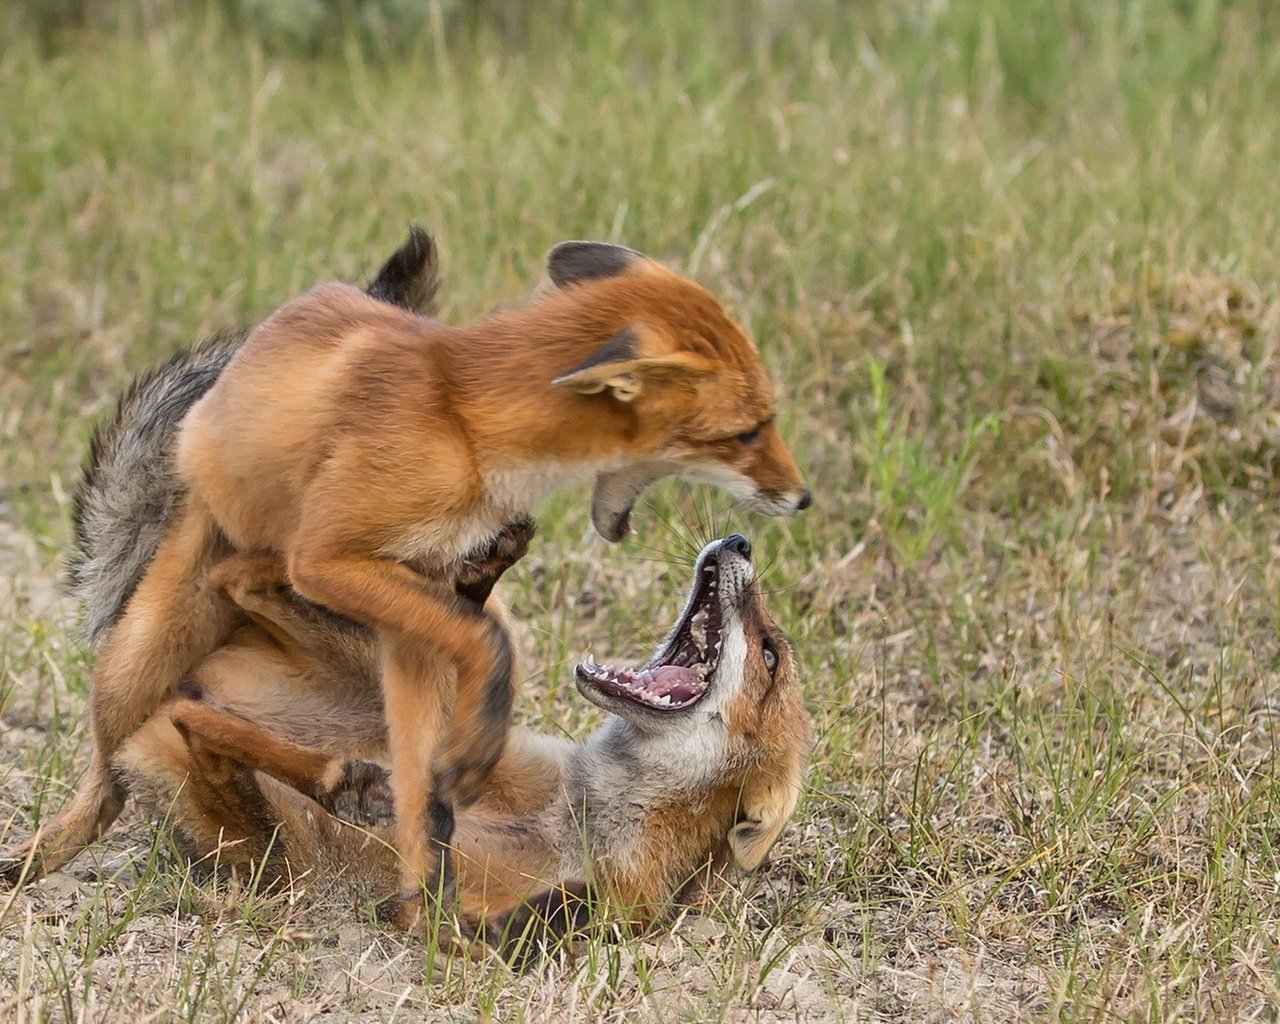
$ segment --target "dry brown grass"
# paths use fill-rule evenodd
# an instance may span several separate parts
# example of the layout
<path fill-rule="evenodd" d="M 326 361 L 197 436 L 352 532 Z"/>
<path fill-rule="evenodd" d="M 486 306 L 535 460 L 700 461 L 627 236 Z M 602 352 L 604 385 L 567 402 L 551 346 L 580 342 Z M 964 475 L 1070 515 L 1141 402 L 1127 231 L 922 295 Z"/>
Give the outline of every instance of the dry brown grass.
<path fill-rule="evenodd" d="M 615 237 L 694 269 L 747 323 L 784 388 L 782 428 L 811 475 L 816 506 L 790 525 L 743 520 L 703 494 L 668 488 L 636 518 L 642 537 L 619 551 L 590 538 L 581 493 L 556 499 L 509 593 L 531 627 L 536 667 L 519 713 L 538 728 L 578 732 L 592 717 L 564 680 L 579 655 L 641 655 L 671 619 L 695 542 L 733 525 L 750 531 L 802 659 L 818 739 L 806 798 L 767 869 L 710 909 L 642 942 L 591 945 L 526 976 L 449 960 L 373 925 L 360 892 L 317 878 L 272 901 L 191 881 L 162 830 L 134 817 L 67 873 L 0 903 L 0 1020 L 877 1020 L 1275 1020 L 1280 999 L 1280 784 L 1276 764 L 1280 399 L 1280 131 L 1272 112 L 1280 78 L 1280 28 L 1265 4 L 1207 2 L 1115 6 L 1051 1 L 858 5 L 812 0 L 794 5 L 653 5 L 643 20 L 602 5 L 558 4 L 547 19 L 453 5 L 420 35 L 310 38 L 314 52 L 224 21 L 228 5 L 181 16 L 156 3 L 130 32 L 101 15 L 70 33 L 20 8 L 0 63 L 7 111 L 0 127 L 0 322 L 0 832 L 22 833 L 64 798 L 84 761 L 86 661 L 52 587 L 70 489 L 89 427 L 132 373 L 203 331 L 250 322 L 318 278 L 357 277 L 393 246 L 410 218 L 430 225 L 444 248 L 446 317 L 461 319 L 525 292 L 548 245 L 565 237 Z"/>

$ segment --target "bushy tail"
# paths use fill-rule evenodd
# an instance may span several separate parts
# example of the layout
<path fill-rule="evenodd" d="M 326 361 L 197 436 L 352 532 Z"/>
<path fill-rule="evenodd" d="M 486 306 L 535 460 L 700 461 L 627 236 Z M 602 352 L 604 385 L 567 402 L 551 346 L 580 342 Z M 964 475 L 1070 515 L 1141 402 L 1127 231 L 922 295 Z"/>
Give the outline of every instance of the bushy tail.
<path fill-rule="evenodd" d="M 64 586 L 82 602 L 82 627 L 90 644 L 95 647 L 119 617 L 155 551 L 184 493 L 173 468 L 172 448 L 179 423 L 193 404 L 211 387 L 246 337 L 248 332 L 220 334 L 174 355 L 166 362 L 136 380 L 121 399 L 111 420 L 98 428 L 91 442 L 89 460 L 73 502 L 75 545 L 65 564 Z"/>
<path fill-rule="evenodd" d="M 96 648 L 120 616 L 152 558 L 184 493 L 175 471 L 172 451 L 179 425 L 194 403 L 210 389 L 250 332 L 221 333 L 180 352 L 132 383 L 110 420 L 98 428 L 91 442 L 89 459 L 73 501 L 74 547 L 64 566 L 64 587 L 82 603 L 82 628 L 91 647 Z M 366 289 L 371 296 L 418 312 L 429 313 L 439 285 L 437 251 L 431 237 L 419 227 L 411 226 L 408 240 L 390 257 Z"/>
<path fill-rule="evenodd" d="M 410 225 L 408 239 L 383 265 L 365 290 L 373 298 L 425 315 L 435 315 L 435 298 L 439 288 L 438 252 L 431 236 L 419 226 Z"/>

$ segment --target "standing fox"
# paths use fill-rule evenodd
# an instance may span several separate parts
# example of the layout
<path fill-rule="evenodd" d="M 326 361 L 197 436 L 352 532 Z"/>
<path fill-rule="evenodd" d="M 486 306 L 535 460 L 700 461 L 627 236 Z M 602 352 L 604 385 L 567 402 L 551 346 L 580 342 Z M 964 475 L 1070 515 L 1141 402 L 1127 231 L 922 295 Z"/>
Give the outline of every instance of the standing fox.
<path fill-rule="evenodd" d="M 464 327 L 449 327 L 341 284 L 325 285 L 279 309 L 252 333 L 179 425 L 175 466 L 184 494 L 130 599 L 101 647 L 91 684 L 96 759 L 74 802 L 33 838 L 43 869 L 59 864 L 108 826 L 121 807 L 125 791 L 109 764 L 120 746 L 232 631 L 242 614 L 206 580 L 210 567 L 235 552 L 283 562 L 297 594 L 372 629 L 377 637 L 406 916 L 411 919 L 452 827 L 452 805 L 472 802 L 503 748 L 513 696 L 510 644 L 496 617 L 455 594 L 459 573 L 474 553 L 501 543 L 546 495 L 571 481 L 594 477 L 593 523 L 612 542 L 626 535 L 632 504 L 649 484 L 670 474 L 719 484 L 767 514 L 789 514 L 809 504 L 803 481 L 773 425 L 772 391 L 755 348 L 706 291 L 630 249 L 572 241 L 552 249 L 547 266 L 554 288 L 524 305 Z M 435 671 L 440 657 L 457 672 L 454 686 L 442 685 Z"/>
<path fill-rule="evenodd" d="M 211 388 L 251 333 L 243 330 L 217 334 L 178 352 L 166 362 L 136 379 L 119 400 L 113 417 L 96 430 L 91 442 L 89 459 L 72 504 L 75 545 L 66 562 L 63 584 L 81 605 L 83 635 L 93 653 L 102 651 L 184 501 L 186 490 L 174 467 L 174 446 L 180 424 L 195 402 Z M 95 768 L 75 803 L 31 841 L 0 856 L 0 880 L 14 884 L 64 863 L 114 818 L 124 794 L 118 787 L 95 786 L 103 759 L 95 757 Z M 439 286 L 438 253 L 431 237 L 418 226 L 411 226 L 407 240 L 393 253 L 366 287 L 369 296 L 423 315 L 432 315 Z M 97 807 L 98 824 L 85 816 Z M 95 802 L 105 793 L 106 803 Z"/>
<path fill-rule="evenodd" d="M 578 743 L 515 729 L 477 802 L 459 812 L 448 855 L 457 877 L 463 931 L 510 955 L 524 955 L 560 933 L 582 928 L 596 905 L 639 928 L 648 925 L 687 890 L 696 892 L 730 863 L 755 869 L 779 834 L 797 802 L 810 740 L 794 656 L 764 604 L 745 538 L 737 535 L 707 545 L 697 561 L 687 605 L 658 652 L 639 669 L 609 668 L 590 659 L 576 668 L 577 688 L 609 714 L 603 727 Z M 120 747 L 114 767 L 156 809 L 170 814 L 189 856 L 218 857 L 223 866 L 257 862 L 269 878 L 336 869 L 390 889 L 396 882 L 396 852 L 379 839 L 390 823 L 384 719 L 377 701 L 342 701 L 343 690 L 377 696 L 378 658 L 369 632 L 300 600 L 259 562 L 235 557 L 214 571 L 218 581 L 254 620 L 193 670 L 185 695 L 169 701 Z M 438 663 L 434 683 L 447 685 Z"/>

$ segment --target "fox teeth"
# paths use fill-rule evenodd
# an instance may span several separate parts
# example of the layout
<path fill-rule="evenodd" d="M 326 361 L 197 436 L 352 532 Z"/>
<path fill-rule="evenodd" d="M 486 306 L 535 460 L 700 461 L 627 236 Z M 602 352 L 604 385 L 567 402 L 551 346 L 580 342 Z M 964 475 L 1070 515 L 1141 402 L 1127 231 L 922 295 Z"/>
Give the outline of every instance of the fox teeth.
<path fill-rule="evenodd" d="M 707 626 L 710 616 L 706 609 L 701 609 L 690 619 L 690 635 L 700 657 L 705 657 L 708 644 L 708 630 Z"/>

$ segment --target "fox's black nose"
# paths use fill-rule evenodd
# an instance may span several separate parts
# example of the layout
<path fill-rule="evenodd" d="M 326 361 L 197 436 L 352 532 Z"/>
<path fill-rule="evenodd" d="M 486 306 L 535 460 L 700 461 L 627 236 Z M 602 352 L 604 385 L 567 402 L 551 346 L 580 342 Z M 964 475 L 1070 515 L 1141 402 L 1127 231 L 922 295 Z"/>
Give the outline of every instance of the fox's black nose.
<path fill-rule="evenodd" d="M 744 558 L 749 560 L 751 556 L 752 550 L 750 542 L 745 536 L 736 533 L 731 535 L 724 540 L 723 545 L 727 549 L 735 552 Z"/>
<path fill-rule="evenodd" d="M 807 509 L 811 504 L 812 500 L 810 491 L 806 488 L 803 492 L 801 497 L 797 504 L 797 510 L 801 511 Z"/>

